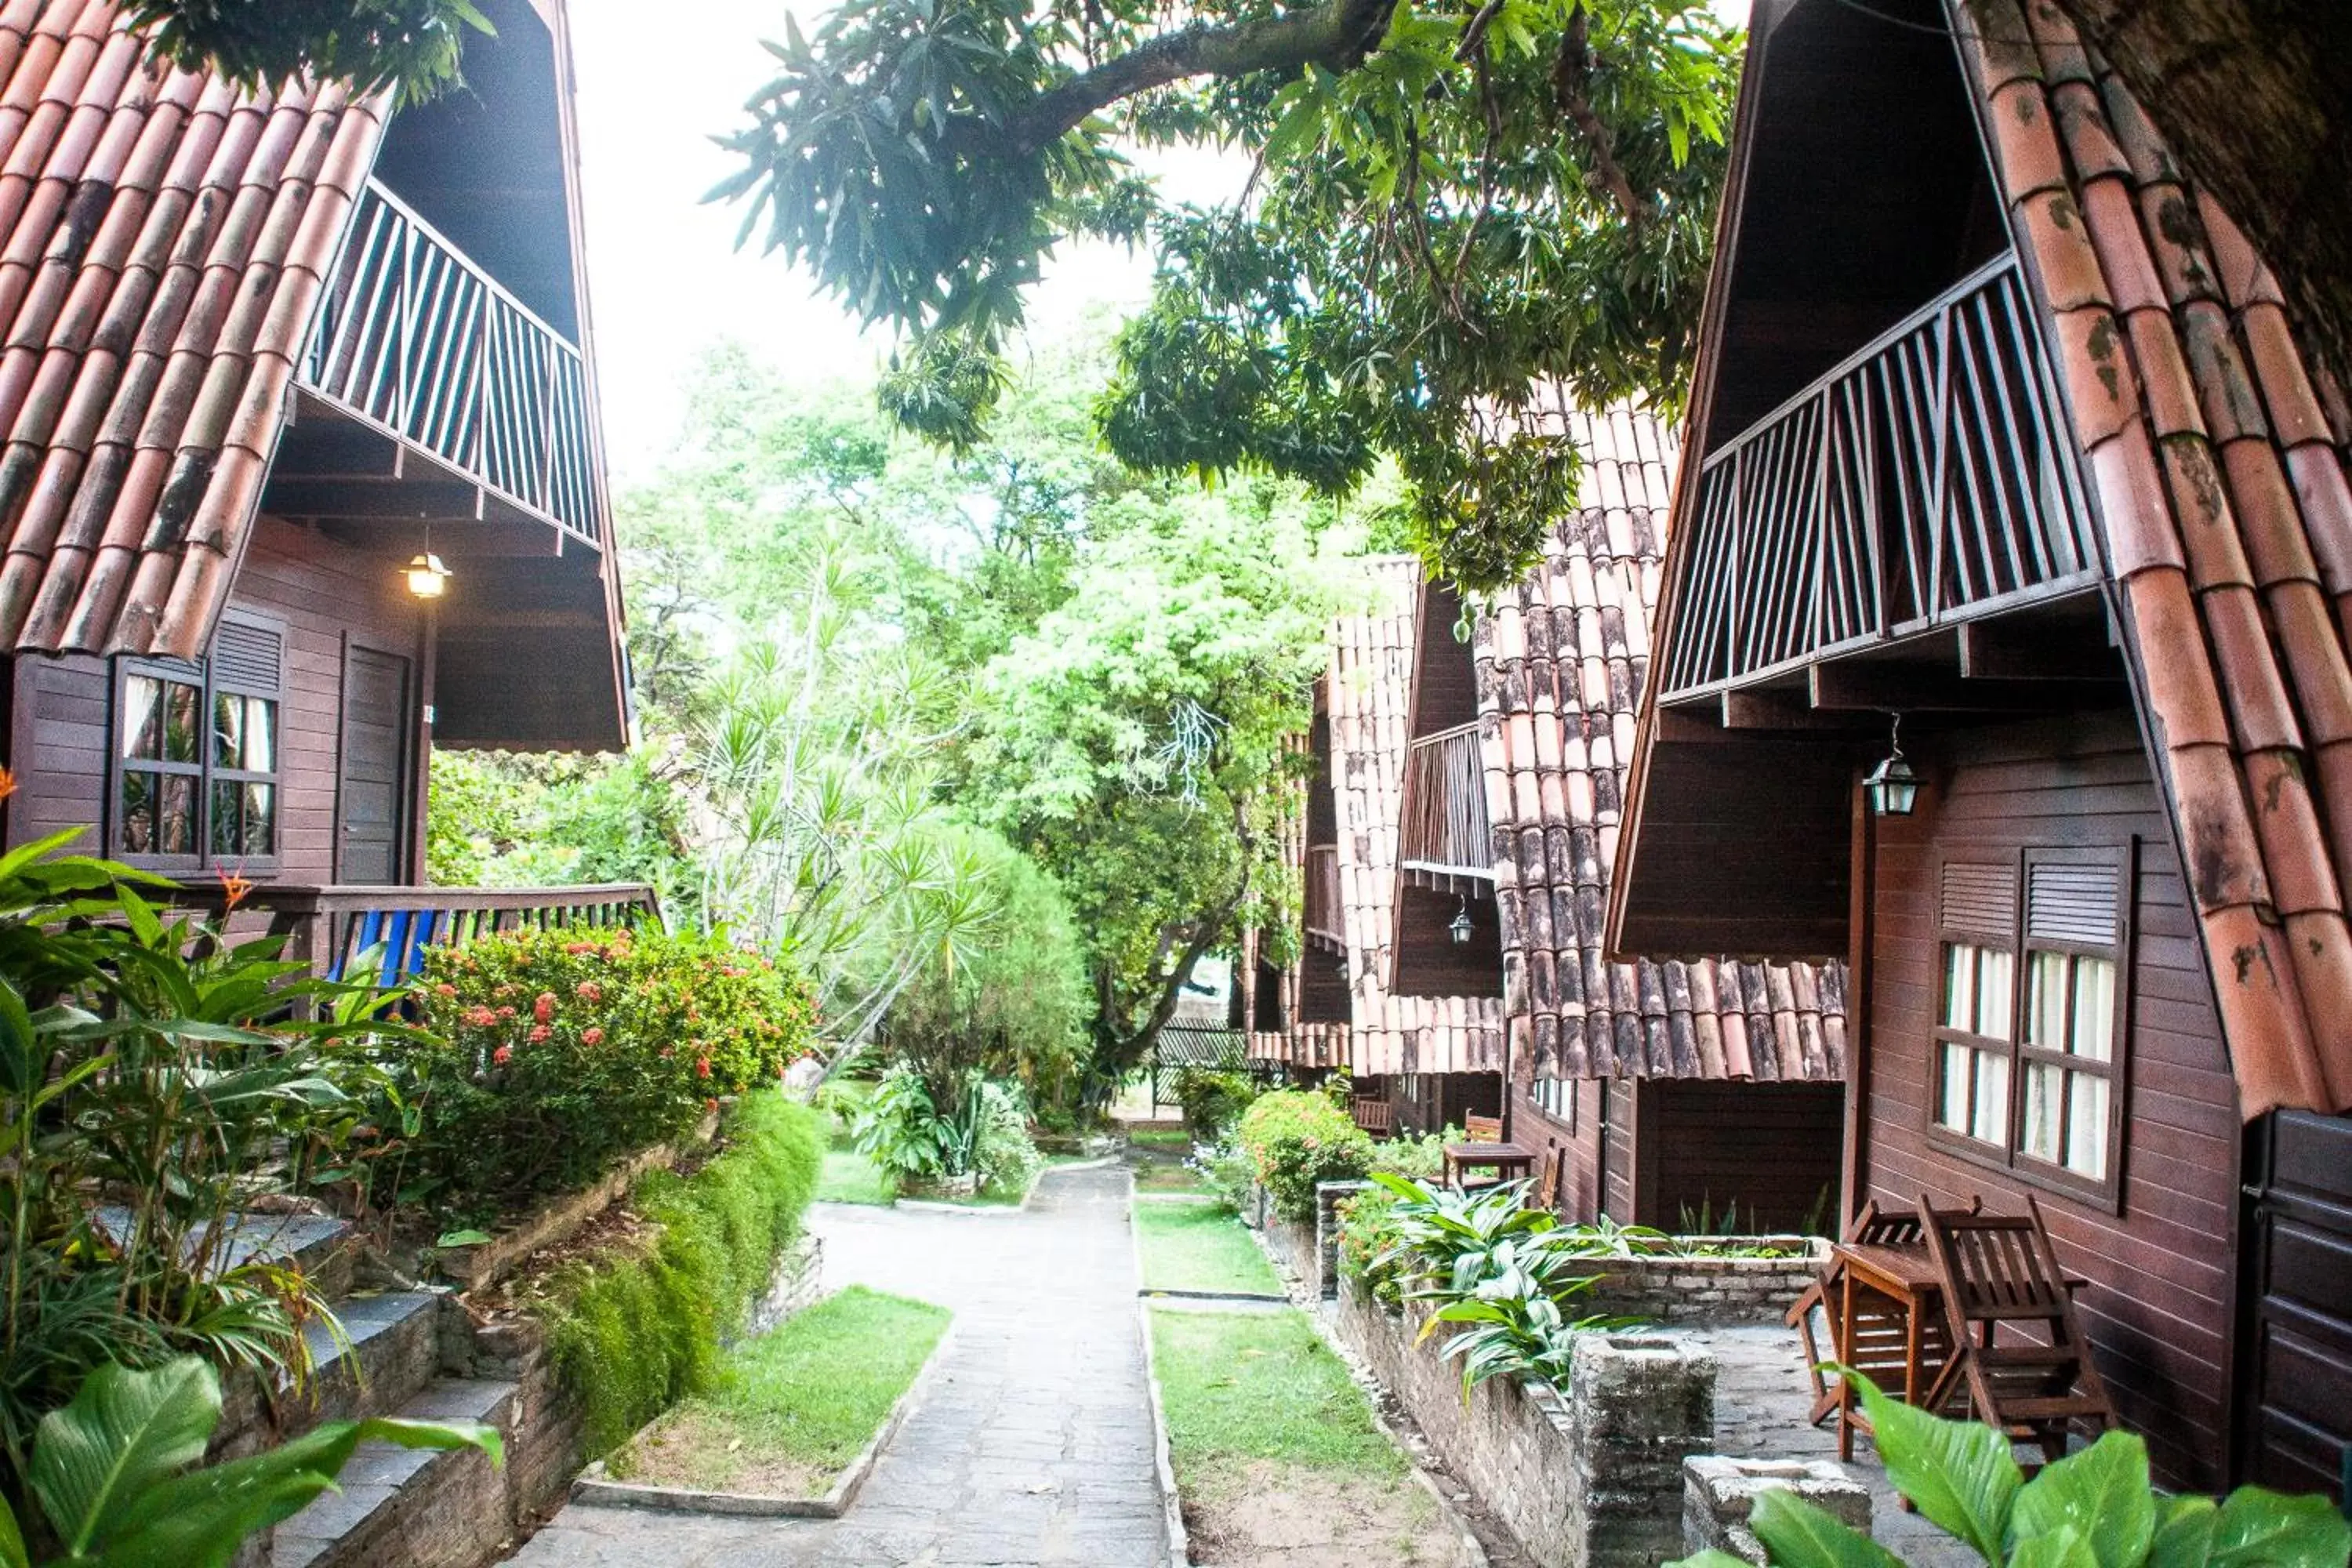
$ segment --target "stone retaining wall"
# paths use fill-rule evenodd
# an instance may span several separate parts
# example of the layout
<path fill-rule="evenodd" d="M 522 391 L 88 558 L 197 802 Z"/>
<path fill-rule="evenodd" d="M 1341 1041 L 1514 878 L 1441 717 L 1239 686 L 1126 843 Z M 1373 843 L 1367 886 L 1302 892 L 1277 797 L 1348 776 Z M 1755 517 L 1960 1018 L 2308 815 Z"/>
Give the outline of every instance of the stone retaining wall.
<path fill-rule="evenodd" d="M 1601 1282 L 1574 1302 L 1577 1311 L 1677 1323 L 1780 1322 L 1798 1296 L 1815 1281 L 1828 1258 L 1829 1242 L 1817 1237 L 1721 1238 L 1720 1245 L 1738 1247 L 1770 1246 L 1791 1250 L 1794 1256 L 1758 1258 L 1727 1257 L 1634 1258 L 1595 1263 Z"/>
<path fill-rule="evenodd" d="M 1442 1360 L 1433 1345 L 1414 1345 L 1415 1321 L 1380 1306 L 1360 1281 L 1349 1279 L 1339 1290 L 1338 1331 L 1411 1415 L 1440 1455 L 1514 1533 L 1540 1568 L 1646 1568 L 1683 1555 L 1684 1459 L 1713 1447 L 1715 1364 L 1711 1356 L 1689 1342 L 1633 1334 L 1588 1334 L 1576 1344 L 1566 1397 L 1548 1384 L 1493 1378 L 1463 1398 L 1458 1363 Z"/>
<path fill-rule="evenodd" d="M 1339 1204 L 1370 1184 L 1360 1181 L 1318 1183 L 1317 1190 L 1317 1214 L 1313 1225 L 1286 1219 L 1275 1210 L 1270 1196 L 1263 1187 L 1255 1188 L 1243 1217 L 1261 1230 L 1268 1249 L 1312 1299 L 1335 1300 L 1339 1292 Z"/>

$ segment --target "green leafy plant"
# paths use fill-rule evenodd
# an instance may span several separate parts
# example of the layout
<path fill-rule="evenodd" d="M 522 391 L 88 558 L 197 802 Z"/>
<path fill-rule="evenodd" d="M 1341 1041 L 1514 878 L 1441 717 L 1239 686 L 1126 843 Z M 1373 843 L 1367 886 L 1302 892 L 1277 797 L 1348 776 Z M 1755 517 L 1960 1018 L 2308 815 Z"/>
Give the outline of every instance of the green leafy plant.
<path fill-rule="evenodd" d="M 579 1190 L 631 1152 L 686 1135 L 719 1098 L 773 1082 L 811 1047 L 814 1004 L 800 978 L 719 938 L 617 930 L 518 931 L 432 951 L 416 993 L 423 1032 L 397 1054 L 395 1081 L 383 1118 L 404 1135 L 390 1196 L 474 1220 L 515 1211 L 540 1196 Z"/>
<path fill-rule="evenodd" d="M 153 51 L 184 69 L 216 71 L 243 88 L 260 90 L 298 76 L 350 82 L 362 94 L 395 87 L 411 101 L 431 98 L 458 83 L 462 37 L 468 30 L 488 35 L 491 25 L 468 0 L 247 0 L 228 5 L 216 0 L 131 0 L 125 10 L 133 26 L 147 29 Z"/>
<path fill-rule="evenodd" d="M 199 1358 L 181 1357 L 148 1370 L 102 1364 L 90 1373 L 71 1403 L 41 1419 L 24 1486 L 58 1551 L 41 1559 L 50 1568 L 77 1563 L 104 1564 L 108 1568 L 224 1568 L 244 1539 L 290 1516 L 332 1485 L 362 1440 L 387 1441 L 407 1448 L 478 1448 L 501 1464 L 503 1446 L 496 1429 L 472 1422 L 427 1422 L 380 1417 L 329 1422 L 275 1448 L 223 1464 L 197 1468 L 224 1410 L 217 1373 Z M 34 1560 L 16 1513 L 0 1499 L 0 1568 L 28 1568 Z"/>
<path fill-rule="evenodd" d="M 1444 1150 L 1446 1143 L 1464 1142 L 1463 1129 L 1452 1125 L 1442 1131 L 1418 1136 L 1407 1133 L 1375 1142 L 1372 1169 L 1376 1173 L 1385 1173 L 1425 1183 L 1439 1180 L 1444 1173 Z"/>
<path fill-rule="evenodd" d="M 546 1310 L 551 1355 L 563 1384 L 583 1403 L 588 1444 L 594 1452 L 614 1447 L 681 1397 L 709 1390 L 719 1371 L 721 1342 L 740 1327 L 748 1306 L 767 1286 L 784 1247 L 797 1236 L 822 1164 L 823 1130 L 819 1114 L 770 1089 L 743 1097 L 724 1125 L 722 1151 L 688 1176 L 650 1172 L 632 1194 L 631 1207 L 659 1227 L 652 1246 L 570 1266 L 552 1280 Z"/>
<path fill-rule="evenodd" d="M 1372 1142 L 1328 1096 L 1312 1091 L 1281 1090 L 1260 1097 L 1244 1113 L 1237 1128 L 1237 1142 L 1250 1159 L 1256 1180 L 1271 1194 L 1278 1214 L 1296 1222 L 1313 1218 L 1318 1184 L 1362 1178 L 1371 1169 Z"/>
<path fill-rule="evenodd" d="M 327 985 L 282 958 L 279 940 L 232 942 L 202 921 L 159 909 L 150 898 L 167 883 L 123 866 L 60 852 L 70 833 L 0 856 L 0 1447 L 20 1475 L 36 1421 L 68 1398 L 92 1369 L 112 1362 L 138 1368 L 194 1352 L 225 1367 L 286 1373 L 299 1384 L 310 1370 L 303 1324 L 317 1320 L 340 1333 L 310 1282 L 282 1258 L 251 1247 L 255 1226 L 238 1216 L 259 1198 L 347 1180 L 362 1163 L 365 1087 L 376 1081 L 373 1052 L 413 1033 L 380 1016 L 381 997 L 368 987 Z"/>
<path fill-rule="evenodd" d="M 1255 1167 L 1249 1154 L 1242 1149 L 1236 1138 L 1230 1134 L 1214 1143 L 1197 1143 L 1186 1163 L 1224 1207 L 1239 1212 L 1247 1205 L 1255 1179 Z"/>
<path fill-rule="evenodd" d="M 1002 1194 L 1024 1191 L 1041 1158 L 1027 1131 L 1026 1103 L 1017 1085 L 971 1076 L 961 1085 L 961 1104 L 953 1115 L 941 1115 L 923 1078 L 910 1068 L 895 1067 L 885 1073 L 854 1122 L 854 1146 L 888 1172 L 908 1182 L 930 1182 L 970 1176 L 981 1186 Z"/>
<path fill-rule="evenodd" d="M 2243 1487 L 2220 1500 L 2202 1496 L 2158 1496 L 2152 1485 L 2146 1443 L 2136 1435 L 2111 1429 L 2086 1448 L 2053 1462 L 2028 1481 L 2002 1432 L 1984 1424 L 1944 1419 L 1886 1395 L 1860 1373 L 1839 1367 L 1865 1406 L 1889 1480 L 1921 1514 L 1964 1543 L 1993 1568 L 2340 1568 L 2352 1552 L 2352 1529 L 2325 1497 L 2291 1497 L 2255 1487 Z M 1865 1535 L 1784 1489 L 1759 1493 L 1749 1522 L 1775 1568 L 1900 1568 L 1900 1560 Z M 1670 1568 L 1738 1568 L 1741 1560 L 1719 1551 L 1684 1559 Z"/>
<path fill-rule="evenodd" d="M 1179 1070 L 1172 1088 L 1188 1132 L 1198 1142 L 1214 1142 L 1230 1131 L 1265 1088 L 1247 1072 L 1190 1067 Z"/>

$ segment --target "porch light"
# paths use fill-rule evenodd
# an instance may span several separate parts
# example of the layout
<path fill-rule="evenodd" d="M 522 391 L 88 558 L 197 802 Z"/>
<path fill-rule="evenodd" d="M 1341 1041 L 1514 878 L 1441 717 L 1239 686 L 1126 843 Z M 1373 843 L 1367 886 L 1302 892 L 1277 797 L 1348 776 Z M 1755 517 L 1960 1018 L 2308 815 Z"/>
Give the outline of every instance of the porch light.
<path fill-rule="evenodd" d="M 1466 910 L 1466 897 L 1461 900 L 1457 914 L 1449 924 L 1448 928 L 1452 942 L 1455 945 L 1465 945 L 1470 942 L 1474 930 L 1474 923 Z"/>
<path fill-rule="evenodd" d="M 404 569 L 405 584 L 411 595 L 423 600 L 435 600 L 443 596 L 451 574 L 438 555 L 428 551 L 414 557 Z"/>
<path fill-rule="evenodd" d="M 1864 781 L 1864 790 L 1873 815 L 1880 816 L 1906 816 L 1913 812 L 1920 785 L 1918 776 L 1905 758 L 1899 744 L 1900 714 L 1894 714 L 1889 755 L 1880 762 Z"/>

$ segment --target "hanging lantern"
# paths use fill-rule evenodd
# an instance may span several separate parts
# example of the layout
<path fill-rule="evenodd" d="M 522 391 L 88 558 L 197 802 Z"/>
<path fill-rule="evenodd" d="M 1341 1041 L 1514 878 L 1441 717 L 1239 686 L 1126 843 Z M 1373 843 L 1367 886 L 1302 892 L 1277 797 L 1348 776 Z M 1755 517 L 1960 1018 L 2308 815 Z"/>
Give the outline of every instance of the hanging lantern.
<path fill-rule="evenodd" d="M 1919 777 L 1906 759 L 1899 744 L 1899 713 L 1893 716 L 1890 754 L 1877 764 L 1864 781 L 1865 795 L 1873 815 L 1880 816 L 1905 816 L 1913 813 L 1920 785 Z"/>
<path fill-rule="evenodd" d="M 451 574 L 438 555 L 428 551 L 414 557 L 404 569 L 405 585 L 412 595 L 422 600 L 436 600 L 443 596 Z"/>
<path fill-rule="evenodd" d="M 1474 923 L 1467 912 L 1465 898 L 1461 902 L 1456 915 L 1449 924 L 1448 929 L 1453 943 L 1458 946 L 1468 943 L 1474 932 Z"/>

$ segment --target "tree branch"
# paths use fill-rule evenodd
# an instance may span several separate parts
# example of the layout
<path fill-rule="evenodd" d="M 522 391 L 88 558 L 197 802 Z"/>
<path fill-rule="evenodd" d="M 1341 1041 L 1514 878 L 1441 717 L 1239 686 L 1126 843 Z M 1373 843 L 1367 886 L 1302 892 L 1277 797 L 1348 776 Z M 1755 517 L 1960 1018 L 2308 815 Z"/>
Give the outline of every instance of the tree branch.
<path fill-rule="evenodd" d="M 1148 90 L 1197 76 L 1230 77 L 1319 65 L 1335 71 L 1353 70 L 1377 47 L 1387 27 L 1392 0 L 1327 0 L 1326 5 L 1276 17 L 1227 25 L 1195 24 L 1151 39 L 1039 95 L 1007 128 L 1008 139 L 1017 152 L 1033 153 L 1045 147 L 1102 109 Z"/>
<path fill-rule="evenodd" d="M 1639 231 L 1649 213 L 1616 158 L 1610 132 L 1592 107 L 1586 91 L 1591 68 L 1586 8 L 1580 5 L 1572 12 L 1551 74 L 1556 100 L 1575 128 L 1592 161 L 1592 175 L 1622 212 L 1629 225 Z"/>

